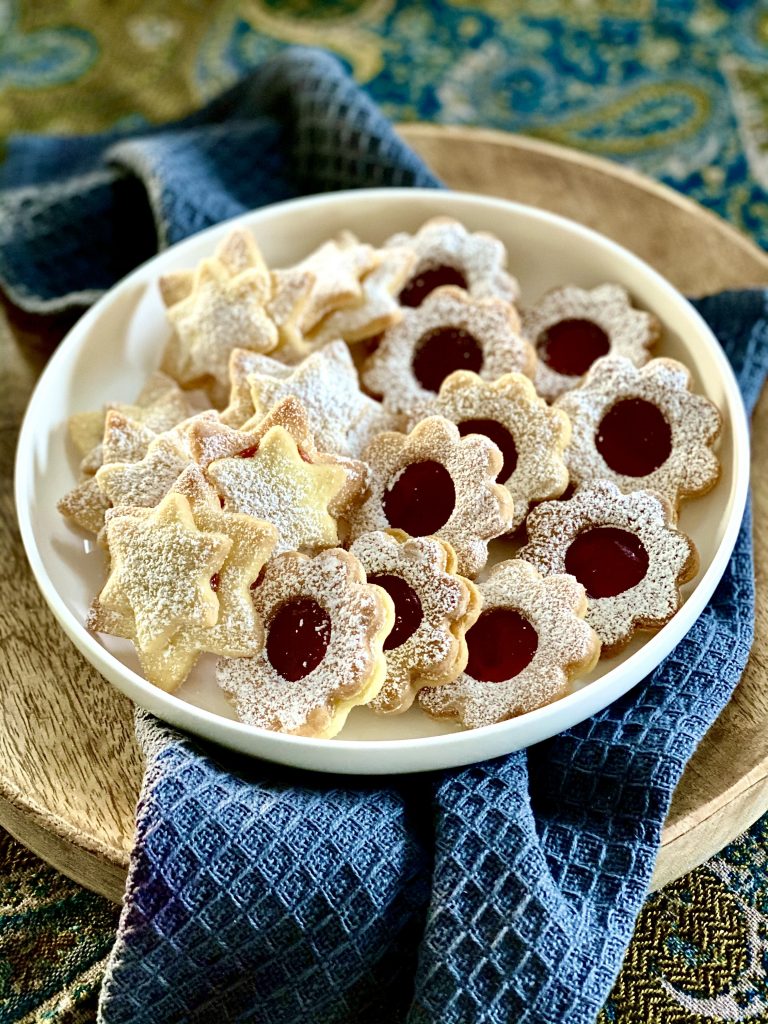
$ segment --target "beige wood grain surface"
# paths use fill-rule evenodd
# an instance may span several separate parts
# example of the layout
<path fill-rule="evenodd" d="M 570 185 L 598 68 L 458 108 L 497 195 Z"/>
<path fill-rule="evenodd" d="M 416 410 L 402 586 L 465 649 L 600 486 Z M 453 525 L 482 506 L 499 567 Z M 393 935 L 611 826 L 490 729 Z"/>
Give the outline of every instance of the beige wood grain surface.
<path fill-rule="evenodd" d="M 133 815 L 141 777 L 141 757 L 133 737 L 131 704 L 96 673 L 68 641 L 43 602 L 25 560 L 13 512 L 12 463 L 18 429 L 26 400 L 60 331 L 56 327 L 14 314 L 12 326 L 0 323 L 0 656 L 0 824 L 42 857 L 80 883 L 117 901 L 121 898 L 133 831 Z M 402 133 L 450 187 L 506 197 L 561 213 L 599 230 L 643 257 L 688 294 L 703 294 L 731 287 L 768 284 L 768 258 L 726 224 L 682 197 L 626 169 L 558 147 L 497 132 L 417 125 L 402 127 Z M 733 698 L 695 754 L 674 797 L 654 878 L 655 888 L 681 875 L 713 854 L 768 809 L 768 703 L 765 668 L 768 654 L 768 447 L 759 441 L 768 437 L 768 391 L 762 397 L 754 423 L 755 554 L 759 602 L 756 645 L 746 673 Z"/>

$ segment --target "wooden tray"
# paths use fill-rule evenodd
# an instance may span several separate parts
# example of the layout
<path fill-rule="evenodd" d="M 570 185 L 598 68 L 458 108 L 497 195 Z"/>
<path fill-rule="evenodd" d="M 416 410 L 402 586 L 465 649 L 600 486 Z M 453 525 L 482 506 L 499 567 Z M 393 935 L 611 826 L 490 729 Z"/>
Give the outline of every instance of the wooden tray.
<path fill-rule="evenodd" d="M 131 704 L 97 674 L 67 640 L 42 601 L 25 560 L 13 511 L 12 464 L 16 435 L 26 401 L 53 343 L 49 324 L 41 335 L 39 323 L 15 317 L 13 332 L 5 323 L 0 330 L 0 426 L 0 693 L 0 824 L 44 859 L 84 885 L 119 902 L 132 842 L 134 809 L 143 771 L 133 732 Z M 702 294 L 726 288 L 768 284 L 768 258 L 726 224 L 675 193 L 628 170 L 562 148 L 496 132 L 411 125 L 401 132 L 450 187 L 514 199 L 561 213 L 597 229 L 639 254 L 688 294 Z M 707 859 L 768 809 L 768 711 L 764 683 L 768 644 L 766 588 L 768 554 L 768 447 L 756 445 L 754 484 L 757 581 L 760 595 L 755 650 L 734 698 L 700 746 L 675 794 L 654 876 L 657 888 Z M 764 393 L 754 422 L 757 437 L 768 431 L 768 393 Z"/>

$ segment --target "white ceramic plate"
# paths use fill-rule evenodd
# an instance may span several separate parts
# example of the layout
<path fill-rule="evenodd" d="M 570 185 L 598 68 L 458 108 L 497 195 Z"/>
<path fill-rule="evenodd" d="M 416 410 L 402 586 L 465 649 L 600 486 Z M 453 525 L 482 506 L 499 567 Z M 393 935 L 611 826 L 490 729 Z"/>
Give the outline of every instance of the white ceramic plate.
<path fill-rule="evenodd" d="M 701 555 L 701 572 L 686 589 L 686 601 L 680 612 L 655 636 L 635 641 L 617 658 L 601 662 L 591 676 L 560 701 L 505 723 L 467 732 L 432 720 L 416 708 L 397 718 L 381 719 L 363 707 L 353 711 L 339 738 L 324 740 L 279 735 L 239 723 L 214 681 L 212 657 L 206 656 L 175 696 L 164 692 L 142 679 L 129 643 L 90 635 L 82 625 L 90 602 L 103 583 L 103 559 L 91 540 L 71 529 L 56 511 L 56 502 L 76 481 L 76 460 L 68 445 L 64 422 L 74 412 L 99 408 L 106 401 L 131 401 L 156 365 L 169 333 L 156 283 L 161 273 L 192 266 L 212 250 L 235 222 L 218 225 L 164 252 L 135 271 L 95 305 L 61 343 L 37 385 L 22 428 L 16 465 L 16 500 L 22 536 L 30 562 L 45 599 L 76 646 L 108 680 L 141 705 L 172 724 L 246 754 L 308 769 L 347 773 L 396 773 L 456 766 L 497 756 L 545 739 L 589 717 L 626 692 L 658 664 L 689 630 L 715 589 L 735 543 L 748 489 L 749 457 L 747 421 L 735 379 L 717 341 L 693 308 L 666 280 L 632 254 L 591 230 L 539 210 L 491 198 L 432 190 L 380 189 L 328 194 L 284 203 L 253 212 L 237 221 L 252 229 L 270 266 L 284 266 L 296 261 L 343 227 L 353 230 L 361 239 L 378 245 L 397 230 L 415 231 L 429 216 L 451 215 L 473 230 L 491 230 L 507 245 L 512 270 L 521 282 L 523 304 L 532 304 L 546 289 L 568 282 L 588 288 L 609 280 L 626 286 L 638 306 L 655 312 L 665 327 L 658 353 L 679 358 L 692 369 L 696 389 L 708 395 L 723 410 L 725 423 L 719 451 L 723 469 L 720 483 L 707 497 L 684 504 L 680 526 L 694 538 Z"/>

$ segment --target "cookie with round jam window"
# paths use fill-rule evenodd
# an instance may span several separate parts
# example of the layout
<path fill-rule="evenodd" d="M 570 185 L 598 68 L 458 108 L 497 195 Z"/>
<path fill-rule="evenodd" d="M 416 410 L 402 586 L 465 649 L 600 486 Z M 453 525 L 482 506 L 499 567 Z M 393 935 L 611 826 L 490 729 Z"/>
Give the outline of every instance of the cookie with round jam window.
<path fill-rule="evenodd" d="M 384 643 L 387 666 L 387 677 L 381 691 L 370 703 L 371 710 L 381 714 L 398 714 L 408 710 L 421 687 L 452 681 L 465 668 L 467 657 L 466 630 L 472 626 L 481 610 L 478 590 L 470 581 L 456 574 L 456 555 L 450 545 L 434 537 L 412 538 L 401 531 L 391 530 L 364 534 L 353 543 L 350 550 L 364 566 L 368 581 L 387 590 L 395 605 L 395 625 Z"/>
<path fill-rule="evenodd" d="M 290 551 L 271 560 L 252 596 L 265 630 L 265 645 L 254 658 L 219 659 L 216 679 L 234 705 L 240 721 L 270 730 L 296 735 L 331 738 L 342 729 L 350 710 L 375 698 L 387 677 L 383 644 L 395 623 L 394 605 L 387 591 L 367 582 L 364 568 L 355 556 L 340 549 L 328 549 L 312 557 Z"/>
<path fill-rule="evenodd" d="M 706 397 L 691 392 L 691 374 L 683 364 L 669 358 L 656 358 L 639 368 L 625 358 L 607 357 L 596 362 L 580 386 L 557 399 L 556 406 L 568 415 L 572 425 L 571 440 L 564 453 L 573 484 L 577 485 L 603 479 L 611 480 L 624 492 L 644 488 L 662 494 L 676 510 L 682 499 L 707 493 L 717 482 L 720 472 L 719 462 L 713 448 L 721 432 L 722 418 L 716 406 Z"/>
<path fill-rule="evenodd" d="M 350 538 L 354 540 L 365 533 L 390 528 L 399 529 L 414 537 L 434 535 L 452 546 L 457 556 L 458 572 L 473 578 L 487 562 L 489 541 L 510 531 L 515 517 L 514 502 L 506 489 L 496 481 L 503 464 L 501 451 L 487 436 L 472 434 L 462 438 L 456 425 L 438 415 L 423 420 L 409 433 L 383 432 L 368 445 L 362 455 L 371 472 L 370 494 L 349 516 Z"/>
<path fill-rule="evenodd" d="M 477 585 L 483 601 L 481 616 L 467 634 L 469 657 L 465 670 L 456 680 L 439 687 L 422 689 L 418 696 L 420 706 L 432 717 L 454 719 L 470 729 L 504 721 L 557 700 L 568 692 L 573 679 L 590 671 L 599 657 L 600 645 L 598 637 L 585 620 L 587 602 L 583 586 L 569 575 L 542 576 L 526 561 L 515 559 L 498 563 L 484 582 Z"/>
<path fill-rule="evenodd" d="M 639 490 L 624 494 L 610 481 L 602 481 L 578 489 L 568 501 L 545 502 L 531 512 L 526 522 L 528 542 L 518 554 L 545 575 L 570 573 L 586 588 L 588 607 L 586 619 L 601 639 L 604 656 L 611 656 L 622 650 L 638 630 L 657 630 L 667 623 L 684 603 L 680 587 L 695 577 L 700 562 L 693 540 L 674 528 L 675 514 L 669 502 L 659 494 Z"/>
<path fill-rule="evenodd" d="M 661 324 L 652 313 L 633 308 L 627 291 L 618 284 L 604 284 L 589 291 L 569 284 L 551 290 L 534 306 L 522 312 L 522 331 L 536 349 L 538 361 L 534 380 L 537 392 L 549 401 L 576 386 L 596 360 L 604 356 L 619 356 L 628 358 L 638 366 L 647 361 L 661 334 Z"/>
<path fill-rule="evenodd" d="M 493 380 L 506 373 L 517 372 L 533 377 L 536 361 L 532 347 L 519 332 L 519 318 L 513 306 L 504 300 L 493 298 L 475 299 L 459 288 L 447 286 L 434 290 L 418 308 L 406 310 L 402 321 L 385 332 L 379 346 L 365 363 L 362 375 L 363 384 L 374 394 L 381 396 L 385 409 L 394 414 L 402 413 L 410 417 L 422 416 L 445 379 L 456 370 L 469 370 L 488 380 Z"/>

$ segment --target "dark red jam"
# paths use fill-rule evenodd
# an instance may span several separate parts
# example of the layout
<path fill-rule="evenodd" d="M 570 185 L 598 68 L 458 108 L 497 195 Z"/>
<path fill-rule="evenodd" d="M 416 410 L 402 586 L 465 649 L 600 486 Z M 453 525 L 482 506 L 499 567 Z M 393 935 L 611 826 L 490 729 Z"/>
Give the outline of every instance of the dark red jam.
<path fill-rule="evenodd" d="M 401 529 L 413 536 L 423 536 L 435 533 L 448 521 L 455 507 L 455 489 L 451 476 L 442 464 L 434 461 L 425 461 L 411 464 L 404 469 L 383 496 L 383 510 L 390 526 Z"/>
<path fill-rule="evenodd" d="M 255 444 L 244 449 L 236 453 L 235 457 L 242 458 L 252 458 L 256 453 L 258 451 L 259 445 Z"/>
<path fill-rule="evenodd" d="M 469 652 L 469 657 L 466 673 L 475 680 L 486 682 L 500 682 L 513 678 L 525 669 L 534 658 L 538 645 L 538 635 L 531 623 L 516 610 L 505 608 L 496 608 L 483 613 L 466 635 Z"/>
<path fill-rule="evenodd" d="M 441 265 L 417 273 L 404 287 L 397 298 L 401 306 L 418 307 L 431 292 L 440 286 L 451 285 L 466 289 L 467 282 L 463 274 L 455 268 L 445 265 Z"/>
<path fill-rule="evenodd" d="M 603 329 L 589 319 L 569 318 L 558 322 L 540 332 L 536 340 L 536 347 L 541 360 L 557 373 L 570 376 L 583 375 L 595 360 L 607 354 L 610 348 L 610 339 Z"/>
<path fill-rule="evenodd" d="M 397 648 L 407 641 L 418 628 L 423 618 L 423 612 L 421 602 L 418 595 L 409 584 L 400 577 L 390 574 L 368 576 L 368 582 L 381 587 L 387 592 L 392 599 L 395 607 L 395 624 L 385 641 L 383 647 L 387 651 Z"/>
<path fill-rule="evenodd" d="M 442 383 L 449 374 L 461 369 L 479 373 L 483 364 L 483 354 L 477 340 L 468 332 L 460 328 L 447 326 L 428 332 L 420 340 L 412 360 L 412 368 L 415 376 L 424 389 L 434 392 L 438 392 Z"/>
<path fill-rule="evenodd" d="M 643 399 L 633 398 L 618 401 L 603 418 L 596 433 L 595 444 L 606 463 L 615 472 L 634 477 L 646 476 L 660 467 L 668 459 L 672 449 L 672 438 L 670 426 L 662 413 L 656 405 Z"/>
<path fill-rule="evenodd" d="M 213 592 L 216 593 L 218 592 L 220 584 L 220 577 L 219 573 L 214 573 L 210 580 L 210 587 Z"/>
<path fill-rule="evenodd" d="M 613 527 L 592 527 L 581 532 L 570 545 L 565 555 L 565 569 L 581 583 L 591 598 L 613 597 L 634 587 L 645 577 L 649 564 L 648 553 L 639 538 L 631 532 Z"/>
<path fill-rule="evenodd" d="M 516 467 L 518 455 L 513 435 L 499 422 L 489 419 L 473 419 L 464 421 L 458 425 L 459 432 L 462 437 L 471 433 L 475 433 L 484 435 L 494 442 L 500 450 L 504 459 L 502 468 L 497 476 L 499 482 L 505 482 L 510 478 Z"/>
<path fill-rule="evenodd" d="M 280 609 L 270 625 L 266 643 L 267 656 L 271 665 L 285 680 L 296 681 L 305 677 L 317 667 L 324 658 L 330 641 L 332 629 L 330 615 L 312 598 L 301 598 L 287 603 Z"/>

